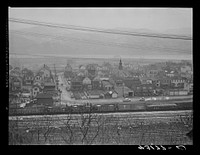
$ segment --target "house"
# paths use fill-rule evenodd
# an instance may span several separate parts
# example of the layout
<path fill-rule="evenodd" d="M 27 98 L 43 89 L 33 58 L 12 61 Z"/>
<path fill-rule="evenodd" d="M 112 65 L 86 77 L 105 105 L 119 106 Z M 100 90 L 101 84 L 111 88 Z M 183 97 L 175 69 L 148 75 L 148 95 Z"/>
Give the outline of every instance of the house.
<path fill-rule="evenodd" d="M 193 83 L 187 82 L 185 82 L 184 85 L 184 90 L 187 90 L 189 92 L 193 92 Z"/>
<path fill-rule="evenodd" d="M 68 72 L 72 72 L 72 66 L 69 64 L 67 64 L 65 68 L 65 71 Z"/>
<path fill-rule="evenodd" d="M 180 76 L 184 78 L 192 78 L 193 76 L 194 75 L 187 72 L 183 73 L 184 72 L 180 73 Z"/>
<path fill-rule="evenodd" d="M 149 69 L 151 70 L 148 70 L 146 74 L 148 78 L 149 77 L 153 77 L 157 76 L 157 75 L 159 71 L 154 69 Z"/>
<path fill-rule="evenodd" d="M 182 73 L 191 73 L 192 75 L 192 68 L 189 66 L 183 66 L 180 68 Z"/>
<path fill-rule="evenodd" d="M 42 73 L 40 72 L 39 72 L 35 75 L 34 80 L 34 82 L 37 82 L 42 83 L 43 81 Z"/>
<path fill-rule="evenodd" d="M 104 81 L 104 79 L 101 83 L 102 85 L 102 89 L 105 90 L 112 90 L 113 89 L 113 85 L 108 81 Z"/>
<path fill-rule="evenodd" d="M 43 90 L 44 86 L 44 83 L 42 82 L 35 81 L 33 84 L 33 86 L 36 85 L 40 86 Z"/>
<path fill-rule="evenodd" d="M 86 89 L 92 89 L 92 83 L 90 79 L 91 78 L 86 77 L 84 78 L 82 84 L 83 82 L 83 87 Z"/>
<path fill-rule="evenodd" d="M 79 71 L 85 71 L 86 69 L 87 68 L 83 65 L 80 65 L 79 67 Z"/>
<path fill-rule="evenodd" d="M 11 89 L 11 91 L 17 91 L 21 90 L 22 84 L 22 78 L 21 77 L 11 76 L 10 75 L 9 81 L 10 79 L 9 83 L 11 83 L 9 85 Z"/>
<path fill-rule="evenodd" d="M 160 84 L 160 88 L 164 89 L 169 88 L 170 88 L 171 82 L 171 78 L 167 77 L 161 77 L 163 78 L 159 78 Z"/>
<path fill-rule="evenodd" d="M 45 82 L 44 85 L 43 92 L 54 92 L 56 89 L 56 85 L 54 83 L 50 82 Z"/>
<path fill-rule="evenodd" d="M 134 95 L 133 89 L 132 91 L 130 88 L 129 88 L 125 86 L 118 86 L 117 88 L 116 86 L 114 90 L 116 91 L 118 97 L 133 97 Z"/>
<path fill-rule="evenodd" d="M 109 99 L 113 98 L 112 97 L 112 91 L 107 91 L 105 92 L 104 93 L 104 98 Z"/>
<path fill-rule="evenodd" d="M 95 76 L 96 72 L 96 68 L 94 64 L 90 64 L 86 66 L 87 72 L 88 70 L 88 75 L 93 76 L 91 77 Z"/>
<path fill-rule="evenodd" d="M 109 76 L 105 76 L 104 78 L 108 78 L 110 80 L 108 80 L 110 83 L 111 84 L 114 86 L 115 84 L 115 80 L 111 77 L 108 75 Z"/>
<path fill-rule="evenodd" d="M 117 87 L 120 87 L 124 85 L 122 84 L 124 84 L 122 80 L 116 80 L 115 83 Z"/>
<path fill-rule="evenodd" d="M 93 89 L 97 89 L 101 88 L 101 81 L 99 76 L 96 76 L 92 81 L 92 87 Z"/>
<path fill-rule="evenodd" d="M 170 89 L 166 91 L 166 94 L 170 96 L 179 96 L 188 95 L 188 91 L 187 90 L 179 89 Z"/>
<path fill-rule="evenodd" d="M 43 64 L 45 65 L 37 72 L 43 73 L 41 74 L 42 78 L 53 76 L 52 75 L 52 74 L 50 69 L 47 65 Z"/>
<path fill-rule="evenodd" d="M 118 93 L 116 91 L 112 91 L 112 98 L 117 98 L 118 97 Z"/>
<path fill-rule="evenodd" d="M 19 67 L 16 67 L 12 70 L 16 71 L 20 73 L 21 72 Z"/>
<path fill-rule="evenodd" d="M 98 71 L 97 74 L 97 76 L 102 77 L 104 76 L 104 73 L 102 71 Z"/>
<path fill-rule="evenodd" d="M 164 76 L 171 77 L 169 78 L 174 77 L 178 76 L 178 71 L 174 69 L 172 69 L 168 68 L 164 70 Z"/>
<path fill-rule="evenodd" d="M 141 84 L 152 84 L 153 83 L 153 79 L 149 77 L 145 76 L 143 77 L 141 77 L 139 78 L 141 82 Z"/>
<path fill-rule="evenodd" d="M 34 73 L 32 71 L 28 70 L 26 70 L 26 73 L 24 70 L 24 74 L 22 79 L 23 79 L 22 85 L 22 89 L 25 89 L 31 92 L 34 81 Z"/>
<path fill-rule="evenodd" d="M 70 64 L 67 64 L 64 70 L 64 76 L 66 79 L 70 79 L 74 77 L 74 75 L 72 67 Z"/>
<path fill-rule="evenodd" d="M 13 76 L 20 77 L 21 75 L 19 71 L 14 70 L 10 70 L 9 72 L 9 76 Z"/>
<path fill-rule="evenodd" d="M 174 77 L 172 78 L 171 79 L 171 87 L 176 88 L 184 88 L 184 84 L 186 81 L 186 79 L 181 77 Z"/>
<path fill-rule="evenodd" d="M 51 75 L 50 77 L 44 77 L 43 82 L 44 83 L 55 83 L 54 79 Z"/>
<path fill-rule="evenodd" d="M 38 104 L 49 106 L 53 105 L 53 101 L 54 103 L 53 99 L 53 95 L 48 93 L 39 93 L 36 97 L 37 101 L 37 105 Z"/>
<path fill-rule="evenodd" d="M 73 91 L 78 91 L 82 90 L 83 86 L 82 81 L 84 80 L 82 78 L 77 76 L 78 77 L 76 77 L 71 80 L 70 89 Z"/>
<path fill-rule="evenodd" d="M 123 82 L 125 85 L 126 86 L 131 89 L 135 89 L 133 88 L 141 84 L 141 82 L 139 78 L 125 78 L 124 77 Z"/>
<path fill-rule="evenodd" d="M 22 76 L 26 75 L 29 71 L 27 68 L 23 68 L 25 69 L 22 69 L 21 74 L 22 72 Z"/>
<path fill-rule="evenodd" d="M 155 91 L 154 85 L 152 84 L 140 84 L 142 85 L 137 85 L 139 86 L 135 87 L 133 91 L 134 91 L 134 95 L 137 96 L 150 96 L 154 95 Z"/>

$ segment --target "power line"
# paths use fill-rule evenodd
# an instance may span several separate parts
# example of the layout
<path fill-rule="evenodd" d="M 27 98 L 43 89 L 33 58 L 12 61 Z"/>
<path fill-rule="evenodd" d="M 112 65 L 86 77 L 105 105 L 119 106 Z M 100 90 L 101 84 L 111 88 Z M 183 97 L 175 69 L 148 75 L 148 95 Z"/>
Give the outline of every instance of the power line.
<path fill-rule="evenodd" d="M 57 40 L 64 41 L 76 41 L 85 43 L 89 44 L 93 44 L 107 46 L 117 46 L 123 48 L 132 48 L 141 50 L 142 49 L 151 50 L 149 49 L 156 50 L 154 49 L 161 50 L 173 51 L 180 52 L 188 52 L 188 50 L 180 49 L 171 48 L 161 47 L 152 46 L 150 47 L 143 45 L 141 46 L 129 44 L 120 43 L 110 42 L 104 42 L 97 40 L 91 40 L 78 38 L 62 36 L 55 35 L 51 35 L 38 33 L 28 32 L 18 31 L 14 30 L 16 31 L 11 31 L 15 33 L 15 34 L 22 35 L 30 35 L 36 37 L 43 37 L 53 39 L 59 41 Z"/>
<path fill-rule="evenodd" d="M 86 31 L 102 33 L 114 34 L 123 35 L 139 36 L 144 37 L 150 37 L 170 39 L 190 40 L 193 40 L 192 37 L 176 35 L 158 34 L 153 34 L 141 33 L 131 32 L 115 30 L 111 30 L 101 29 L 85 27 L 70 25 L 56 24 L 50 23 L 42 22 L 31 20 L 22 19 L 14 18 L 9 18 L 9 21 L 12 22 L 27 24 L 34 25 L 44 26 L 56 28 L 68 29 L 75 30 Z"/>

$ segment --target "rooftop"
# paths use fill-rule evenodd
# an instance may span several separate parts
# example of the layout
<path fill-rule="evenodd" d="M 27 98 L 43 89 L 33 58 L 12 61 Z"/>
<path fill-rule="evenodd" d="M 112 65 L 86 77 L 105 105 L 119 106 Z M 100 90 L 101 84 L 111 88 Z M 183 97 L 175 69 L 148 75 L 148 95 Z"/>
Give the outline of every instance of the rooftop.
<path fill-rule="evenodd" d="M 36 98 L 38 99 L 41 98 L 39 99 L 43 98 L 47 98 L 45 99 L 50 98 L 52 98 L 53 95 L 49 93 L 41 93 L 37 95 Z"/>

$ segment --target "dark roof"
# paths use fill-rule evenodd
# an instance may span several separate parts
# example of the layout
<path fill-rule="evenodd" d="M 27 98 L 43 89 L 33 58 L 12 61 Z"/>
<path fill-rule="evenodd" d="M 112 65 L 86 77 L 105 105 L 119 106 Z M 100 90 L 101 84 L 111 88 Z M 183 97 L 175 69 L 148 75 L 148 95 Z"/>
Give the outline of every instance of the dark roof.
<path fill-rule="evenodd" d="M 82 82 L 84 77 L 81 77 L 77 76 L 70 81 L 72 82 Z"/>
<path fill-rule="evenodd" d="M 91 95 L 99 95 L 105 92 L 102 90 L 94 90 L 92 91 L 88 91 L 88 94 Z"/>
<path fill-rule="evenodd" d="M 45 99 L 50 98 L 52 98 L 53 95 L 48 93 L 41 93 L 36 96 L 37 100 L 39 97 L 40 99 L 43 98 L 47 98 Z"/>
<path fill-rule="evenodd" d="M 50 82 L 46 82 L 45 81 L 44 86 L 55 86 L 55 84 Z"/>

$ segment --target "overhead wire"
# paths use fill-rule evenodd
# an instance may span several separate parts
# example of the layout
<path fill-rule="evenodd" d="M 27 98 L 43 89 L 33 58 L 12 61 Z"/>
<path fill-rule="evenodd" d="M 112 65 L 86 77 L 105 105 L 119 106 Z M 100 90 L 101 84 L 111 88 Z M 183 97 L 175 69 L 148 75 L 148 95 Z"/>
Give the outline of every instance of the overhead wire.
<path fill-rule="evenodd" d="M 114 30 L 103 29 L 87 27 L 71 25 L 58 24 L 52 23 L 43 22 L 32 20 L 23 19 L 15 18 L 9 18 L 10 23 L 11 22 L 27 24 L 43 26 L 55 28 L 69 29 L 74 30 L 84 31 L 91 32 L 106 33 L 110 34 L 127 35 L 134 36 L 147 37 L 151 37 L 167 39 L 172 39 L 189 40 L 193 40 L 193 38 L 188 36 L 175 35 L 161 34 L 140 33 L 136 32 L 130 32 L 126 31 Z"/>

